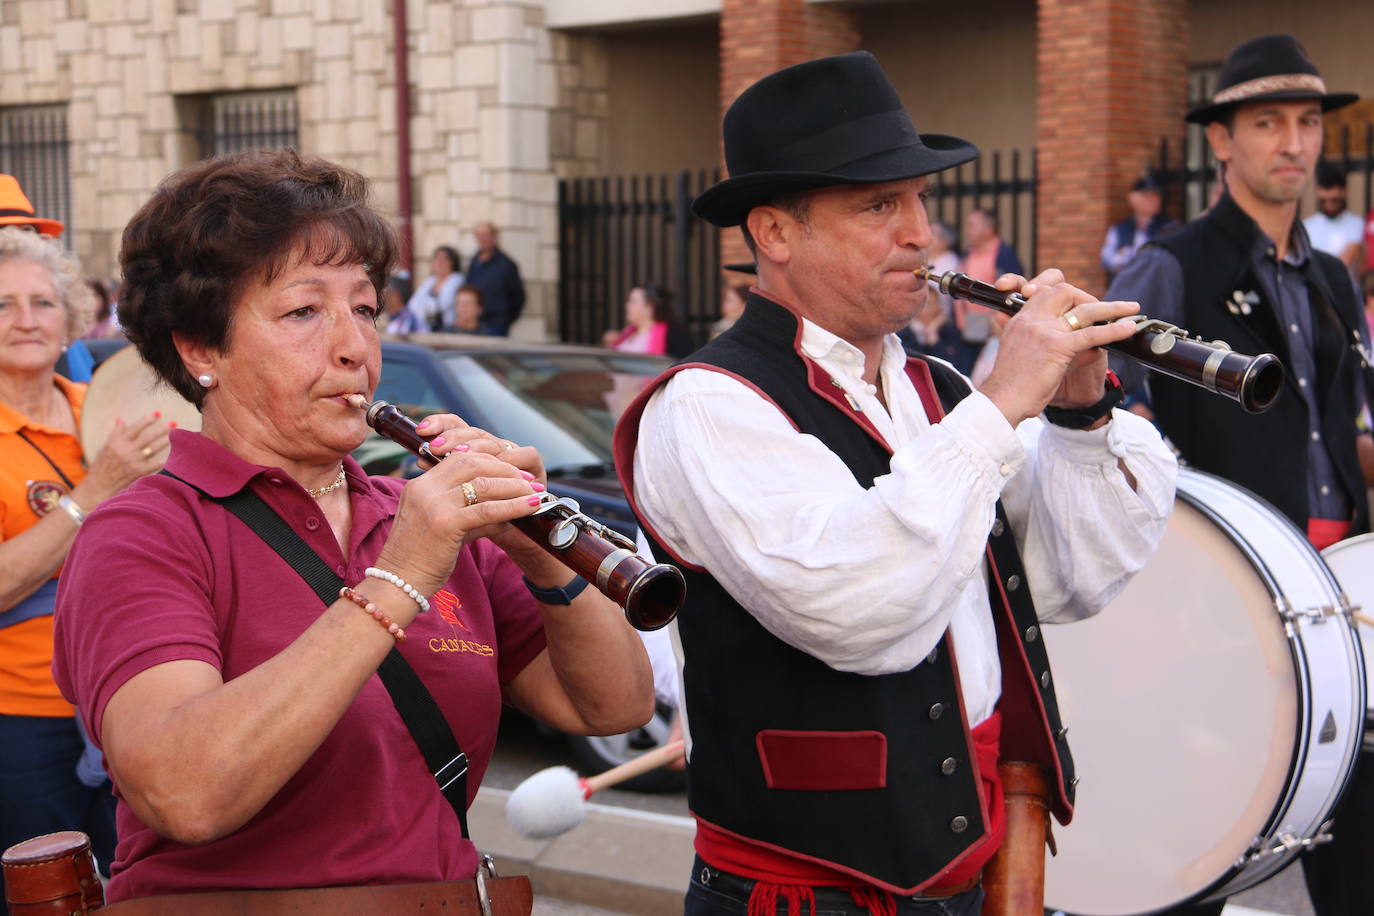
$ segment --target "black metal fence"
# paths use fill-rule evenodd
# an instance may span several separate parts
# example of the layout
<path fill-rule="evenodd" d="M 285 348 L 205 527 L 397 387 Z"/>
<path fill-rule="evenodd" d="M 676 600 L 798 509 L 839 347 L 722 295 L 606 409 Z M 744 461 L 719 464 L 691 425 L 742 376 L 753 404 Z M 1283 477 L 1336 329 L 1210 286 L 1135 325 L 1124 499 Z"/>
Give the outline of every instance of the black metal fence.
<path fill-rule="evenodd" d="M 935 174 L 932 186 L 933 195 L 928 205 L 930 215 L 950 228 L 956 241 L 960 236 L 965 215 L 972 210 L 983 209 L 992 212 L 997 218 L 1001 237 L 1013 247 L 1033 276 L 1039 263 L 1035 222 L 1038 177 L 1036 153 L 1033 149 L 1028 155 L 1014 149 L 1007 155 L 995 150 L 957 168 Z"/>
<path fill-rule="evenodd" d="M 624 326 L 623 303 L 631 288 L 652 281 L 673 290 L 678 310 L 694 340 L 703 343 L 718 316 L 721 290 L 720 231 L 690 215 L 690 200 L 718 179 L 717 171 L 699 170 L 667 174 L 568 179 L 559 183 L 559 324 L 563 341 L 598 344 L 606 330 Z M 1003 236 L 1029 265 L 1036 263 L 1035 215 L 1036 156 L 1015 151 L 1005 156 L 998 151 L 936 177 L 930 207 L 931 216 L 949 225 L 957 239 L 965 214 L 978 207 L 997 215 Z"/>
<path fill-rule="evenodd" d="M 705 342 L 710 324 L 719 317 L 720 283 L 719 230 L 691 216 L 690 200 L 717 180 L 715 171 L 697 170 L 665 174 L 572 179 L 559 182 L 559 318 L 561 339 L 572 342 L 599 344 L 605 331 L 625 326 L 623 304 L 630 290 L 638 284 L 657 283 L 672 291 L 678 314 L 697 343 Z"/>
<path fill-rule="evenodd" d="M 204 157 L 250 149 L 297 148 L 299 127 L 296 95 L 292 90 L 268 91 L 183 97 L 184 128 L 192 137 L 197 154 Z"/>
<path fill-rule="evenodd" d="M 70 231 L 72 216 L 66 105 L 0 109 L 0 172 L 14 176 L 31 202 L 38 217 L 60 220 Z M 69 244 L 72 234 L 68 230 L 62 238 Z"/>

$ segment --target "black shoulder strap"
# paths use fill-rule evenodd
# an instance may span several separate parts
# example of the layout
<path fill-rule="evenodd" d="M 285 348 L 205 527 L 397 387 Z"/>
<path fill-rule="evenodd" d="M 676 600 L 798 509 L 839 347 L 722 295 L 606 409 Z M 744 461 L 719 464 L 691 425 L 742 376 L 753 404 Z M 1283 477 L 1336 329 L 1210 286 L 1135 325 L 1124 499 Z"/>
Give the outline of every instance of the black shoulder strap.
<path fill-rule="evenodd" d="M 468 760 L 437 704 L 415 671 L 394 646 L 379 666 L 378 673 L 396 708 L 419 748 L 443 795 L 457 815 L 464 839 L 469 837 L 466 813 Z M 285 521 L 247 486 L 237 493 L 221 498 L 203 494 L 222 505 L 246 524 L 283 558 L 315 592 L 327 607 L 336 600 L 343 582 L 325 562 Z M 161 473 L 199 489 L 164 469 Z"/>

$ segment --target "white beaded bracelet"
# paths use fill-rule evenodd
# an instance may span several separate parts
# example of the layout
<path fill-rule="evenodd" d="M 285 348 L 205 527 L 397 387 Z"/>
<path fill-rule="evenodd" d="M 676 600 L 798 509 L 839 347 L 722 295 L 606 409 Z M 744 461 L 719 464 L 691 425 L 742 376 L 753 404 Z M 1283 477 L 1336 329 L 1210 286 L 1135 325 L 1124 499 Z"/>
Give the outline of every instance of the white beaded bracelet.
<path fill-rule="evenodd" d="M 409 597 L 416 602 L 420 609 L 420 613 L 427 612 L 430 608 L 428 600 L 398 575 L 376 567 L 370 567 L 365 570 L 365 576 L 380 579 L 393 585 L 402 591 Z"/>
<path fill-rule="evenodd" d="M 62 495 L 58 501 L 58 505 L 73 521 L 79 528 L 86 519 L 87 515 L 75 501 L 68 495 Z"/>

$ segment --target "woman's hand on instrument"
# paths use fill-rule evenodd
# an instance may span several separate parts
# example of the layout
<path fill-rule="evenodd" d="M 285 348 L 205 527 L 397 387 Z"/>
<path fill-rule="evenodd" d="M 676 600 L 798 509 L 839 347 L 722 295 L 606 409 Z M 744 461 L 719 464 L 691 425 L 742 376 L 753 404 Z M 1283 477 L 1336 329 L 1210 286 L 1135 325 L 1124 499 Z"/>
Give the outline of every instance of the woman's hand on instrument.
<path fill-rule="evenodd" d="M 437 466 L 406 484 L 397 507 L 395 522 L 376 565 L 400 575 L 423 593 L 432 594 L 450 577 L 460 547 L 475 538 L 500 534 L 509 521 L 534 513 L 544 487 L 530 474 L 491 454 L 472 449 L 451 452 L 440 446 L 435 452 L 448 455 Z"/>
<path fill-rule="evenodd" d="M 87 476 L 73 491 L 73 498 L 81 508 L 88 512 L 93 510 L 106 499 L 120 492 L 140 477 L 158 471 L 167 459 L 168 435 L 176 423 L 162 420 L 160 411 L 148 415 L 128 422 L 118 418 L 104 446 L 91 462 Z"/>
<path fill-rule="evenodd" d="M 540 485 L 546 484 L 546 472 L 539 452 L 533 446 L 522 446 L 477 427 L 471 426 L 454 414 L 436 414 L 425 417 L 418 425 L 418 431 L 429 440 L 432 453 L 441 456 L 458 453 L 478 453 L 492 455 L 532 475 Z M 422 460 L 421 467 L 429 467 L 433 464 Z"/>
<path fill-rule="evenodd" d="M 1102 397 L 1107 361 L 1101 346 L 1133 335 L 1135 323 L 1121 320 L 1139 311 L 1139 305 L 1131 302 L 1102 302 L 1064 281 L 1061 271 L 1050 269 L 1028 281 L 1017 275 L 1005 274 L 995 283 L 1000 290 L 1019 291 L 1028 299 L 1024 308 L 1005 322 L 994 368 L 980 389 L 999 408 L 1013 426 L 1041 412 L 1049 404 L 1064 407 L 1079 407 L 1096 403 Z"/>

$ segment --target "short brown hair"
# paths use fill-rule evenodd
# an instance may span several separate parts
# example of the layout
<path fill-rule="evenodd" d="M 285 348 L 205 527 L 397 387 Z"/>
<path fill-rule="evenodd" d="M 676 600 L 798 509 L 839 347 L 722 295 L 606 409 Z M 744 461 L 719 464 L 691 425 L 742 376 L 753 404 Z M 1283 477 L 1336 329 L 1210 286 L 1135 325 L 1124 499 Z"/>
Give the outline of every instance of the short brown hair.
<path fill-rule="evenodd" d="M 206 393 L 185 368 L 173 342 L 173 334 L 223 353 L 227 346 L 235 302 L 251 282 L 270 282 L 286 268 L 294 252 L 316 264 L 363 264 L 379 298 L 396 257 L 397 246 L 393 227 L 368 206 L 368 181 L 359 173 L 319 158 L 305 158 L 290 150 L 258 150 L 219 156 L 189 165 L 165 179 L 125 228 L 119 257 L 125 283 L 118 308 L 120 324 L 148 363 L 176 391 L 200 407 Z"/>

